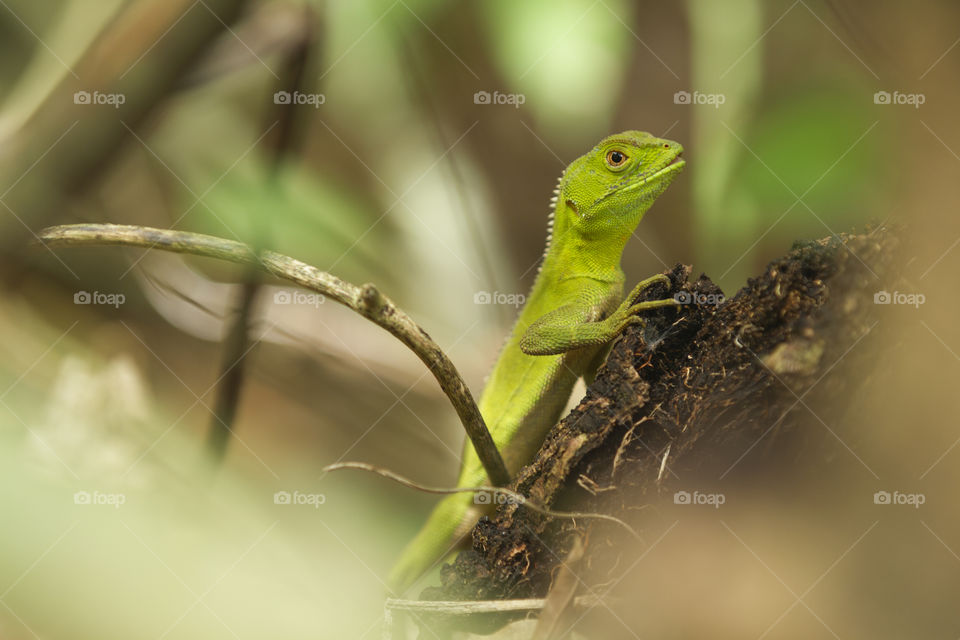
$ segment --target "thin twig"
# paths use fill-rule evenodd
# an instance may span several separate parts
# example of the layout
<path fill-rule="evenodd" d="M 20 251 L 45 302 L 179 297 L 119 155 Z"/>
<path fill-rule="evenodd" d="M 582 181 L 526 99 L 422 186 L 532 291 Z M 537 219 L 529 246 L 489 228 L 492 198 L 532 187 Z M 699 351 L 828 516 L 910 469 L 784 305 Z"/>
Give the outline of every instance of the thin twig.
<path fill-rule="evenodd" d="M 371 472 L 394 481 L 400 484 L 426 493 L 441 494 L 470 493 L 490 493 L 504 496 L 510 501 L 526 507 L 534 511 L 547 516 L 562 519 L 594 519 L 603 520 L 615 523 L 626 529 L 635 538 L 640 539 L 640 535 L 624 521 L 606 514 L 583 512 L 568 512 L 554 511 L 541 506 L 515 491 L 502 487 L 481 486 L 469 487 L 433 487 L 420 484 L 385 468 L 375 466 L 367 463 L 357 462 L 342 462 L 325 466 L 321 470 L 325 472 L 347 469 L 353 469 Z"/>
<path fill-rule="evenodd" d="M 498 613 L 514 611 L 539 610 L 543 609 L 546 604 L 546 598 L 469 601 L 437 601 L 411 600 L 388 598 L 385 602 L 385 609 L 397 611 L 410 611 L 428 613 L 439 613 L 449 615 L 468 615 L 480 613 Z M 577 608 L 593 608 L 606 601 L 595 595 L 585 595 L 576 597 L 573 602 Z"/>
<path fill-rule="evenodd" d="M 207 235 L 188 232 L 127 225 L 99 224 L 76 224 L 50 227 L 40 231 L 37 238 L 48 246 L 117 245 L 159 249 L 214 258 L 236 263 L 256 266 L 273 275 L 320 293 L 349 308 L 390 332 L 415 353 L 431 372 L 454 407 L 492 483 L 502 487 L 510 482 L 509 474 L 468 388 L 454 365 L 428 334 L 372 284 L 357 286 L 295 259 L 272 251 L 255 252 L 243 243 Z"/>
<path fill-rule="evenodd" d="M 422 623 L 421 616 L 438 615 L 443 617 L 458 616 L 474 616 L 480 614 L 500 614 L 510 612 L 535 612 L 543 610 L 548 600 L 542 598 L 536 599 L 487 600 L 479 601 L 432 601 L 389 598 L 384 603 L 384 639 L 389 640 L 395 637 L 407 637 L 406 633 L 397 626 L 399 616 L 406 615 L 412 616 Z M 609 607 L 609 599 L 590 594 L 576 597 L 573 602 L 574 607 L 581 610 L 589 610 L 602 604 Z"/>

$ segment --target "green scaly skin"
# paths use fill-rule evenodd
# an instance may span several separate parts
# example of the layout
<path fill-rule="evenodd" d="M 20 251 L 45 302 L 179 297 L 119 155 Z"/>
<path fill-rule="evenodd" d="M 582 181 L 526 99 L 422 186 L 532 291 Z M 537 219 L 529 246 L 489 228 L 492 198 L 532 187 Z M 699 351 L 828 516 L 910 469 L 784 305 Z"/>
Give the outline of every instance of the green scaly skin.
<path fill-rule="evenodd" d="M 533 458 L 550 428 L 557 423 L 579 376 L 590 382 L 607 353 L 612 340 L 631 324 L 642 323 L 638 311 L 675 304 L 672 299 L 630 304 L 645 287 L 668 280 L 662 275 L 642 281 L 625 300 L 622 289 L 626 278 L 619 265 L 625 244 L 650 206 L 683 168 L 681 144 L 636 131 L 628 131 L 607 137 L 585 155 L 574 161 L 563 173 L 553 204 L 553 224 L 543 263 L 531 293 L 481 395 L 478 407 L 512 476 Z M 391 588 L 400 593 L 454 549 L 483 512 L 482 505 L 475 504 L 473 493 L 450 494 L 437 505 L 422 530 L 407 547 L 390 575 Z M 469 487 L 489 484 L 481 464 L 469 441 L 464 450 L 458 487 Z"/>

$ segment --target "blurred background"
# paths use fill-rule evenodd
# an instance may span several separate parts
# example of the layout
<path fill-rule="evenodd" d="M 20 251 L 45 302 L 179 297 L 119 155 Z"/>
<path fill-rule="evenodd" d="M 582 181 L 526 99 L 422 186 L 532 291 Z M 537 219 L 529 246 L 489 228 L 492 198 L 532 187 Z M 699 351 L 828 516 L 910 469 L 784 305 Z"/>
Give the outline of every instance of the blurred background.
<path fill-rule="evenodd" d="M 608 133 L 638 128 L 684 144 L 688 167 L 642 221 L 623 258 L 629 283 L 683 261 L 711 277 L 730 295 L 796 240 L 820 238 L 883 223 L 900 225 L 908 261 L 899 293 L 922 295 L 922 304 L 902 304 L 852 350 L 877 350 L 876 368 L 852 372 L 864 385 L 840 421 L 817 433 L 835 452 L 779 485 L 748 491 L 751 479 L 730 474 L 727 507 L 651 523 L 643 563 L 623 577 L 635 598 L 629 614 L 589 637 L 958 637 L 960 622 L 952 596 L 960 586 L 960 520 L 957 516 L 960 352 L 956 287 L 960 257 L 960 126 L 960 5 L 946 0 L 911 3 L 851 0 L 631 2 L 619 0 L 261 2 L 233 0 L 3 0 L 0 5 L 0 441 L 0 638 L 375 637 L 380 633 L 387 569 L 435 500 L 354 471 L 323 475 L 322 465 L 350 459 L 382 465 L 427 484 L 453 484 L 463 438 L 455 414 L 424 366 L 391 336 L 346 309 L 212 260 L 111 247 L 51 250 L 35 243 L 35 233 L 52 223 L 111 222 L 204 232 L 288 254 L 357 284 L 374 282 L 443 346 L 477 395 L 537 269 L 545 239 L 549 196 L 562 169 Z M 923 505 L 874 504 L 877 491 L 923 496 Z"/>

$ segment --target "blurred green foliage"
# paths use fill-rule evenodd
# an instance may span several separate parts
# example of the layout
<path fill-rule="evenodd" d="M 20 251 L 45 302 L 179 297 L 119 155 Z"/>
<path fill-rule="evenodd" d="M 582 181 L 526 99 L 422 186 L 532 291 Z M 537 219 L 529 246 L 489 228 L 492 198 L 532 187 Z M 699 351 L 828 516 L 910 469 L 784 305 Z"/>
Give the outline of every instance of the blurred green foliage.
<path fill-rule="evenodd" d="M 624 76 L 625 63 L 629 60 L 631 33 L 625 25 L 631 21 L 630 4 L 621 0 L 599 3 L 582 0 L 536 0 L 520 3 L 509 0 L 496 0 L 478 5 L 495 64 L 510 89 L 525 94 L 527 109 L 545 135 L 552 139 L 564 139 L 573 135 L 600 138 L 609 132 Z"/>

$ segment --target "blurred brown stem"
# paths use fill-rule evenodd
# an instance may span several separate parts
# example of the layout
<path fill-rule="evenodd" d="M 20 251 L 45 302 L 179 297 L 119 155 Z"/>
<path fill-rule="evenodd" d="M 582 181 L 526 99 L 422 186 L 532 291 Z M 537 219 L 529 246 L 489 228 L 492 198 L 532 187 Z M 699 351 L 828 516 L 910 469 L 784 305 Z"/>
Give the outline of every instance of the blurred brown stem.
<path fill-rule="evenodd" d="M 221 462 L 228 446 L 246 373 L 247 357 L 253 346 L 250 335 L 250 326 L 254 303 L 260 289 L 256 265 L 247 265 L 243 286 L 238 297 L 237 312 L 229 320 L 213 414 L 208 439 L 208 451 L 215 462 Z M 292 93 L 303 89 L 305 70 L 315 45 L 316 30 L 314 26 L 316 15 L 312 8 L 305 6 L 298 13 L 296 38 L 283 61 L 282 76 L 275 88 Z M 297 138 L 294 134 L 298 117 L 302 110 L 291 104 L 275 105 L 271 118 L 276 115 L 277 132 L 270 144 L 270 180 L 276 180 L 283 163 Z M 255 251 L 259 252 L 265 245 L 269 246 L 270 228 L 257 216 L 251 221 L 257 226 Z"/>
<path fill-rule="evenodd" d="M 38 239 L 50 247 L 61 246 L 116 245 L 157 249 L 214 258 L 245 265 L 255 266 L 277 277 L 318 292 L 351 309 L 385 329 L 411 349 L 430 370 L 453 405 L 492 483 L 496 486 L 506 486 L 510 481 L 510 477 L 472 396 L 455 366 L 428 334 L 372 284 L 357 286 L 295 259 L 272 251 L 254 252 L 247 244 L 202 234 L 129 225 L 99 224 L 77 224 L 48 227 L 39 232 Z"/>

